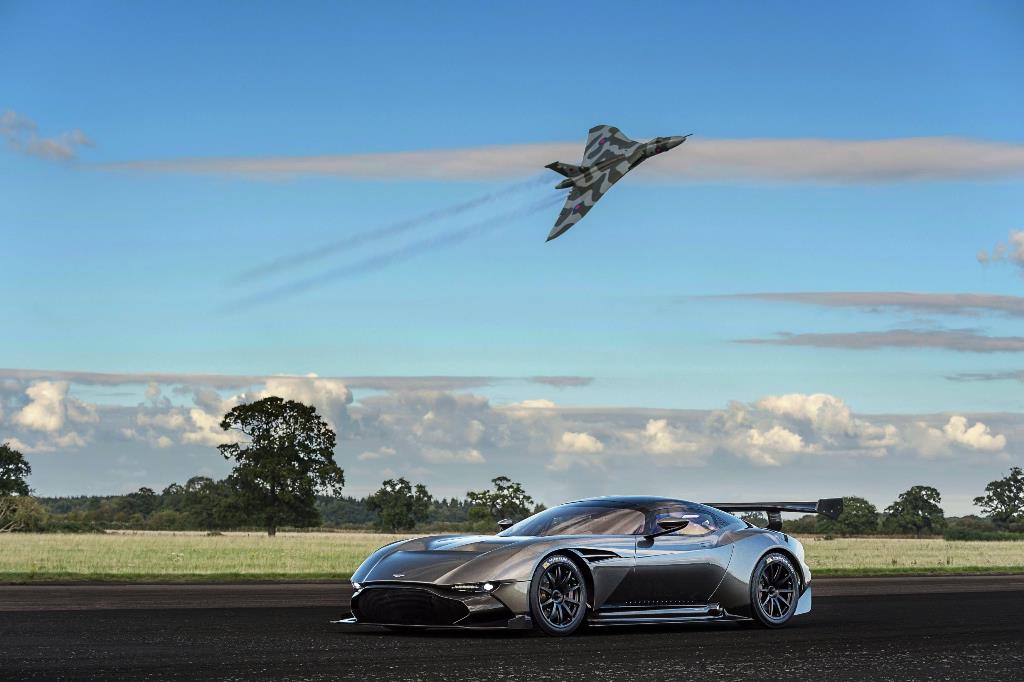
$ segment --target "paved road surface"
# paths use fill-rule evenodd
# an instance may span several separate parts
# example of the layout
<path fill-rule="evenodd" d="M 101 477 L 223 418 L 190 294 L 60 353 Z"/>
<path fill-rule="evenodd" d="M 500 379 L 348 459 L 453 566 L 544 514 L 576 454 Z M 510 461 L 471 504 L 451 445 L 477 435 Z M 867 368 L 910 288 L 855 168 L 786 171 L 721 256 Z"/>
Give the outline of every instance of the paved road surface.
<path fill-rule="evenodd" d="M 817 580 L 814 611 L 784 630 L 772 631 L 732 625 L 629 628 L 593 628 L 569 639 L 551 639 L 524 633 L 435 633 L 404 635 L 328 624 L 345 610 L 348 592 L 333 585 L 131 586 L 0 586 L 0 679 L 337 679 L 508 680 L 641 678 L 651 680 L 787 678 L 794 679 L 988 680 L 1021 679 L 1024 668 L 1024 577 L 999 578 L 865 579 Z"/>

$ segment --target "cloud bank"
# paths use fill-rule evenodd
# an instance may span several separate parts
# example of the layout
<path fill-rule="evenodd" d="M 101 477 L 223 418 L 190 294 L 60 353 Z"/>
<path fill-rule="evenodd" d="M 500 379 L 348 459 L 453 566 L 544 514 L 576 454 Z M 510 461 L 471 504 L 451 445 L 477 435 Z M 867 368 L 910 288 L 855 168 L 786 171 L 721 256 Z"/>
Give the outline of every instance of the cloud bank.
<path fill-rule="evenodd" d="M 192 373 L 139 373 L 123 372 L 111 373 L 79 371 L 0 368 L 0 379 L 23 381 L 34 381 L 38 380 L 61 381 L 90 386 L 113 386 L 161 384 L 182 387 L 203 387 L 220 390 L 239 390 L 265 383 L 269 380 L 288 378 L 288 375 L 231 375 Z M 340 381 L 350 388 L 389 391 L 412 390 L 455 390 L 486 387 L 500 382 L 517 381 L 566 387 L 584 386 L 593 382 L 593 377 L 571 376 L 546 377 L 540 376 L 527 378 L 482 376 L 370 376 L 324 377 L 291 375 L 291 378 L 306 379 L 312 377 Z"/>
<path fill-rule="evenodd" d="M 391 475 L 414 475 L 440 494 L 461 494 L 493 476 L 507 474 L 530 483 L 554 498 L 677 486 L 729 470 L 729 481 L 763 481 L 770 471 L 806 472 L 823 463 L 831 468 L 870 467 L 874 477 L 884 464 L 935 459 L 971 463 L 1007 460 L 1024 434 L 1022 415 L 861 415 L 839 397 L 826 393 L 768 395 L 756 400 L 699 410 L 611 407 L 600 408 L 564 407 L 544 397 L 498 405 L 485 396 L 462 390 L 421 390 L 355 391 L 341 379 L 315 377 L 272 377 L 238 392 L 193 383 L 186 394 L 180 384 L 147 383 L 135 404 L 102 404 L 88 401 L 69 381 L 0 377 L 0 437 L 32 456 L 33 467 L 45 472 L 49 461 L 60 462 L 50 476 L 71 491 L 110 490 L 112 481 L 159 487 L 206 470 L 208 475 L 222 475 L 227 466 L 213 448 L 236 437 L 218 427 L 222 414 L 234 405 L 272 395 L 313 404 L 338 432 L 337 458 L 349 475 L 351 492 L 368 492 Z M 72 475 L 78 459 L 89 456 L 89 463 Z M 558 390 L 541 384 L 537 390 Z"/>
<path fill-rule="evenodd" d="M 871 140 L 814 139 L 810 138 L 692 139 L 677 152 L 652 158 L 636 171 L 638 178 L 664 182 L 802 182 L 846 184 L 929 181 L 977 181 L 1024 177 L 1024 144 L 951 137 L 923 137 Z M 553 160 L 572 162 L 581 156 L 582 142 L 555 142 L 440 150 L 291 157 L 210 157 L 127 161 L 94 166 L 102 170 L 235 176 L 270 179 L 309 176 L 332 176 L 357 179 L 388 180 L 420 180 L 444 182 L 493 181 L 530 175 Z"/>

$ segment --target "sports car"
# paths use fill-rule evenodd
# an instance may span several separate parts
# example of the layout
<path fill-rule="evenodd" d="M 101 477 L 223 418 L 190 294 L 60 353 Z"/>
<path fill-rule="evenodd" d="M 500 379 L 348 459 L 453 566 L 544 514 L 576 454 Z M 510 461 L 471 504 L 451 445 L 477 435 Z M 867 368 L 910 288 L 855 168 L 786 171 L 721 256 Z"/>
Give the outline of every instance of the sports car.
<path fill-rule="evenodd" d="M 395 629 L 438 627 L 535 629 L 550 636 L 567 636 L 583 625 L 655 624 L 718 621 L 749 621 L 774 629 L 811 610 L 811 576 L 801 543 L 782 531 L 781 512 L 819 513 L 834 518 L 842 511 L 842 499 L 824 499 L 813 502 L 696 503 L 657 497 L 602 497 L 571 502 L 548 509 L 516 523 L 501 521 L 497 535 L 444 535 L 405 540 L 386 545 L 369 556 L 352 576 L 352 615 L 343 623 L 379 625 Z M 768 528 L 759 528 L 729 513 L 760 510 L 768 513 Z"/>

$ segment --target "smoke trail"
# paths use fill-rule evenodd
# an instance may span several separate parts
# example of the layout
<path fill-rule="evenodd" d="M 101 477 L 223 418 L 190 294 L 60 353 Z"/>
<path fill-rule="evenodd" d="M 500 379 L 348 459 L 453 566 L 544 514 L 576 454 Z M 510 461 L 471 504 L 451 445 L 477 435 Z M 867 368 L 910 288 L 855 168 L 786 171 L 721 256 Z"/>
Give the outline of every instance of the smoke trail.
<path fill-rule="evenodd" d="M 565 201 L 565 193 L 554 196 L 464 227 L 444 232 L 338 267 L 236 300 L 233 304 L 225 305 L 224 310 L 236 310 L 295 295 L 336 280 L 376 271 L 429 252 L 455 245 L 469 238 L 495 230 L 511 222 L 548 209 Z"/>
<path fill-rule="evenodd" d="M 542 174 L 520 182 L 509 185 L 461 203 L 436 209 L 421 215 L 386 226 L 372 229 L 311 249 L 294 254 L 280 257 L 239 273 L 229 281 L 233 284 L 239 284 L 256 279 L 260 279 L 282 271 L 320 260 L 338 252 L 354 248 L 383 239 L 401 234 L 419 226 L 442 219 L 454 217 L 485 205 L 501 198 L 527 190 L 550 181 L 550 175 Z"/>

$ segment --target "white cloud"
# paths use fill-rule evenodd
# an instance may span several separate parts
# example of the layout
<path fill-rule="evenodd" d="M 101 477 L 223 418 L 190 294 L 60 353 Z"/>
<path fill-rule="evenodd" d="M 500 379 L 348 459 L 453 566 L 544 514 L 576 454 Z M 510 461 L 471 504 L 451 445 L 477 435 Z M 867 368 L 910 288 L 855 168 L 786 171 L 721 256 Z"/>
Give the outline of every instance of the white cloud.
<path fill-rule="evenodd" d="M 198 408 L 193 408 L 188 411 L 190 423 L 181 435 L 182 442 L 204 445 L 214 447 L 225 443 L 239 442 L 243 436 L 236 431 L 224 431 L 220 426 L 222 416 L 210 414 Z"/>
<path fill-rule="evenodd" d="M 171 411 L 152 414 L 141 412 L 135 416 L 135 423 L 140 426 L 149 427 L 154 427 L 162 429 L 175 431 L 184 429 L 190 425 L 190 421 L 186 416 L 181 409 L 175 409 Z"/>
<path fill-rule="evenodd" d="M 651 159 L 637 170 L 638 179 L 678 182 L 783 182 L 856 183 L 995 179 L 1024 176 L 1024 144 L 946 137 L 920 137 L 861 141 L 805 138 L 691 139 L 680 149 Z M 512 178 L 535 173 L 554 158 L 573 163 L 582 153 L 582 141 L 511 145 L 428 151 L 257 158 L 201 158 L 123 162 L 103 165 L 103 169 L 273 178 L 318 175 L 387 180 L 412 179 L 439 181 L 471 181 Z"/>
<path fill-rule="evenodd" d="M 995 434 L 987 424 L 977 420 L 972 426 L 966 417 L 961 415 L 951 415 L 943 425 L 932 424 L 922 420 L 916 421 L 906 429 L 905 435 L 908 447 L 923 457 L 929 458 L 940 457 L 950 457 L 962 452 L 971 452 L 991 455 L 1001 453 L 1007 448 L 1008 440 L 1004 434 Z"/>
<path fill-rule="evenodd" d="M 459 450 L 450 450 L 432 447 L 427 447 L 422 450 L 422 454 L 423 458 L 430 462 L 437 464 L 459 463 L 480 464 L 486 462 L 485 458 L 481 455 L 480 451 L 472 448 L 467 448 Z"/>
<path fill-rule="evenodd" d="M 63 428 L 66 417 L 65 401 L 69 386 L 67 382 L 50 382 L 42 381 L 32 385 L 24 391 L 31 401 L 19 411 L 13 415 L 13 421 L 17 424 L 28 429 L 46 432 L 56 432 Z"/>
<path fill-rule="evenodd" d="M 313 373 L 303 377 L 283 376 L 266 378 L 263 389 L 255 393 L 255 398 L 274 396 L 315 406 L 327 422 L 337 431 L 344 429 L 348 422 L 347 407 L 353 400 L 352 392 L 341 379 L 321 378 Z M 242 402 L 248 402 L 251 398 L 247 395 Z"/>
<path fill-rule="evenodd" d="M 506 407 L 511 408 L 536 409 L 552 409 L 557 407 L 556 403 L 547 399 L 528 399 L 515 403 L 511 403 Z"/>
<path fill-rule="evenodd" d="M 746 457 L 756 464 L 775 466 L 789 462 L 797 455 L 863 456 L 882 457 L 901 444 L 899 429 L 894 424 L 873 422 L 867 419 L 855 417 L 843 400 L 828 394 L 788 394 L 767 396 L 750 405 L 734 403 L 725 411 L 712 413 L 708 421 L 709 429 L 717 447 L 724 445 L 737 454 Z"/>
<path fill-rule="evenodd" d="M 154 381 L 148 382 L 144 395 L 146 399 L 151 402 L 156 402 L 161 396 L 161 389 L 158 383 Z"/>
<path fill-rule="evenodd" d="M 0 117 L 0 134 L 5 140 L 9 148 L 15 151 L 44 159 L 64 161 L 74 159 L 80 147 L 93 146 L 93 142 L 82 130 L 75 129 L 62 133 L 54 137 L 42 137 L 38 135 L 36 122 L 7 109 Z"/>
<path fill-rule="evenodd" d="M 67 432 L 53 437 L 49 443 L 54 450 L 59 449 L 80 448 L 86 446 L 86 441 L 82 435 L 75 432 Z"/>
<path fill-rule="evenodd" d="M 978 251 L 977 260 L 984 265 L 994 262 L 1007 262 L 1024 269 L 1024 230 L 1011 230 L 1007 242 L 998 242 L 990 253 L 984 250 Z"/>
<path fill-rule="evenodd" d="M 364 451 L 358 455 L 357 459 L 360 461 L 366 461 L 379 459 L 387 457 L 393 457 L 396 453 L 396 449 L 389 447 L 383 446 L 373 450 Z"/>
<path fill-rule="evenodd" d="M 545 399 L 529 399 L 521 401 L 507 404 L 496 408 L 512 419 L 527 420 L 542 420 L 550 417 L 550 411 L 558 408 L 557 404 L 552 401 Z"/>
<path fill-rule="evenodd" d="M 964 416 L 953 415 L 942 429 L 942 433 L 949 442 L 971 450 L 990 452 L 1002 451 L 1006 446 L 1006 439 L 1004 435 L 998 434 L 993 435 L 989 427 L 978 420 L 973 426 L 968 427 L 968 421 Z"/>
<path fill-rule="evenodd" d="M 806 420 L 815 428 L 826 433 L 846 433 L 852 430 L 853 424 L 850 410 L 842 400 L 827 394 L 787 394 L 776 396 L 766 396 L 755 403 L 756 407 L 777 415 Z"/>
<path fill-rule="evenodd" d="M 751 460 L 758 464 L 774 466 L 780 465 L 785 457 L 811 450 L 805 445 L 801 436 L 781 426 L 774 426 L 765 432 L 755 428 L 749 429 L 746 435 L 746 441 L 749 446 L 747 453 Z"/>
<path fill-rule="evenodd" d="M 696 449 L 696 444 L 686 440 L 681 430 L 671 427 L 666 419 L 651 419 L 647 423 L 643 432 L 642 440 L 645 451 L 655 454 L 672 454 Z"/>
<path fill-rule="evenodd" d="M 588 433 L 582 432 L 575 432 L 565 431 L 561 436 L 556 444 L 556 450 L 565 453 L 599 453 L 604 451 L 605 447 L 603 443 L 595 437 Z"/>
<path fill-rule="evenodd" d="M 24 394 L 28 399 L 28 403 L 12 415 L 11 422 L 28 430 L 52 435 L 52 443 L 59 447 L 69 447 L 84 443 L 81 435 L 70 433 L 60 434 L 67 424 L 95 424 L 100 420 L 95 406 L 81 401 L 68 395 L 69 383 L 63 382 L 38 381 L 24 389 Z"/>

